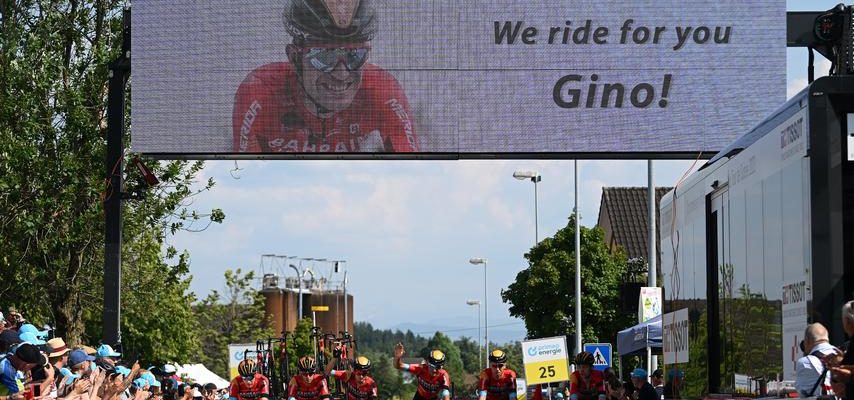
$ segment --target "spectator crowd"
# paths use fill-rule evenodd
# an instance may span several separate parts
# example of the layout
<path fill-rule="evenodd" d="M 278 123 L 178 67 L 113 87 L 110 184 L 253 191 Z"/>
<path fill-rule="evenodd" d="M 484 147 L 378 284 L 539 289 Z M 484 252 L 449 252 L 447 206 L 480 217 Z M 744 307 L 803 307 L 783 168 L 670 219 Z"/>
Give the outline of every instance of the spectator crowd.
<path fill-rule="evenodd" d="M 0 314 L 0 400 L 64 399 L 69 400 L 221 400 L 224 392 L 211 383 L 206 384 L 185 382 L 176 374 L 177 370 L 174 365 L 155 366 L 147 369 L 141 368 L 137 361 L 123 360 L 121 353 L 116 351 L 109 345 L 103 344 L 95 348 L 85 345 L 70 346 L 60 337 L 49 337 L 50 329 L 40 330 L 15 310 L 10 310 L 6 315 Z"/>

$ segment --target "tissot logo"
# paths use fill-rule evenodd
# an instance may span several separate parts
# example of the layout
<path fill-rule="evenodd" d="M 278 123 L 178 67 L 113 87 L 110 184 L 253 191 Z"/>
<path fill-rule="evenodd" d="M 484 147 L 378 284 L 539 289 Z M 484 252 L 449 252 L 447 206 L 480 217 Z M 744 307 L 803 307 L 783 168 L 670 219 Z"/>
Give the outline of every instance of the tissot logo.
<path fill-rule="evenodd" d="M 803 135 L 803 118 L 799 118 L 793 123 L 780 131 L 781 143 L 780 149 L 782 149 L 799 140 Z"/>

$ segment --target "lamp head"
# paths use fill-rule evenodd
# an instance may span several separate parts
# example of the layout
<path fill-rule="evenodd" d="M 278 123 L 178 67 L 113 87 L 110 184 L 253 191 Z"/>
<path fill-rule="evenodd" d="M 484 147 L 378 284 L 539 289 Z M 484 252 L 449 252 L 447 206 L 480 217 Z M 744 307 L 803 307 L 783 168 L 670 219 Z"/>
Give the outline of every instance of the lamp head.
<path fill-rule="evenodd" d="M 534 171 L 516 171 L 513 173 L 513 177 L 519 180 L 538 180 L 539 176 L 538 172 Z"/>

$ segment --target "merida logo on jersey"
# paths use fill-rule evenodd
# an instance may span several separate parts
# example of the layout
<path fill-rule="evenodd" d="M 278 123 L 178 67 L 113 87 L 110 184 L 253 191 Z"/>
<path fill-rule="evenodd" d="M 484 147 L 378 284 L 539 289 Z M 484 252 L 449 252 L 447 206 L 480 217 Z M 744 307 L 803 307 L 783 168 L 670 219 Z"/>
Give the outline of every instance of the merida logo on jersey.
<path fill-rule="evenodd" d="M 249 107 L 247 111 L 244 116 L 243 121 L 240 132 L 240 142 L 239 144 L 241 152 L 246 151 L 248 147 L 249 141 L 249 137 L 251 130 L 253 124 L 262 107 L 256 99 Z"/>
<path fill-rule="evenodd" d="M 359 386 L 354 384 L 348 381 L 347 386 L 348 392 L 351 396 L 362 399 L 364 398 L 368 398 L 372 393 L 367 391 L 360 390 Z"/>
<path fill-rule="evenodd" d="M 386 101 L 385 104 L 390 106 L 391 109 L 400 120 L 402 123 L 404 128 L 404 132 L 408 143 L 413 150 L 417 148 L 415 137 L 414 137 L 412 124 L 408 115 L 402 104 L 395 98 L 393 98 Z"/>
<path fill-rule="evenodd" d="M 419 377 L 419 383 L 423 388 L 429 392 L 435 393 L 439 391 L 442 387 L 441 385 L 437 384 L 435 384 L 424 379 Z"/>

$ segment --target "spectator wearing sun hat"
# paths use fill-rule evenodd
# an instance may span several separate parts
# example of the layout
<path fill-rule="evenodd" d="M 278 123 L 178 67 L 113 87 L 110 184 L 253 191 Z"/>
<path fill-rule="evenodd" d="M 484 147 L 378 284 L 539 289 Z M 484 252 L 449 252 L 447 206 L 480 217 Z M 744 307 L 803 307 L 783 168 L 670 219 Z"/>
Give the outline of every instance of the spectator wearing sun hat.
<path fill-rule="evenodd" d="M 64 391 L 65 375 L 60 371 L 66 368 L 65 367 L 68 359 L 68 354 L 71 350 L 67 346 L 62 338 L 51 338 L 47 343 L 49 349 L 48 356 L 49 361 L 54 370 L 54 388 L 58 393 Z"/>

